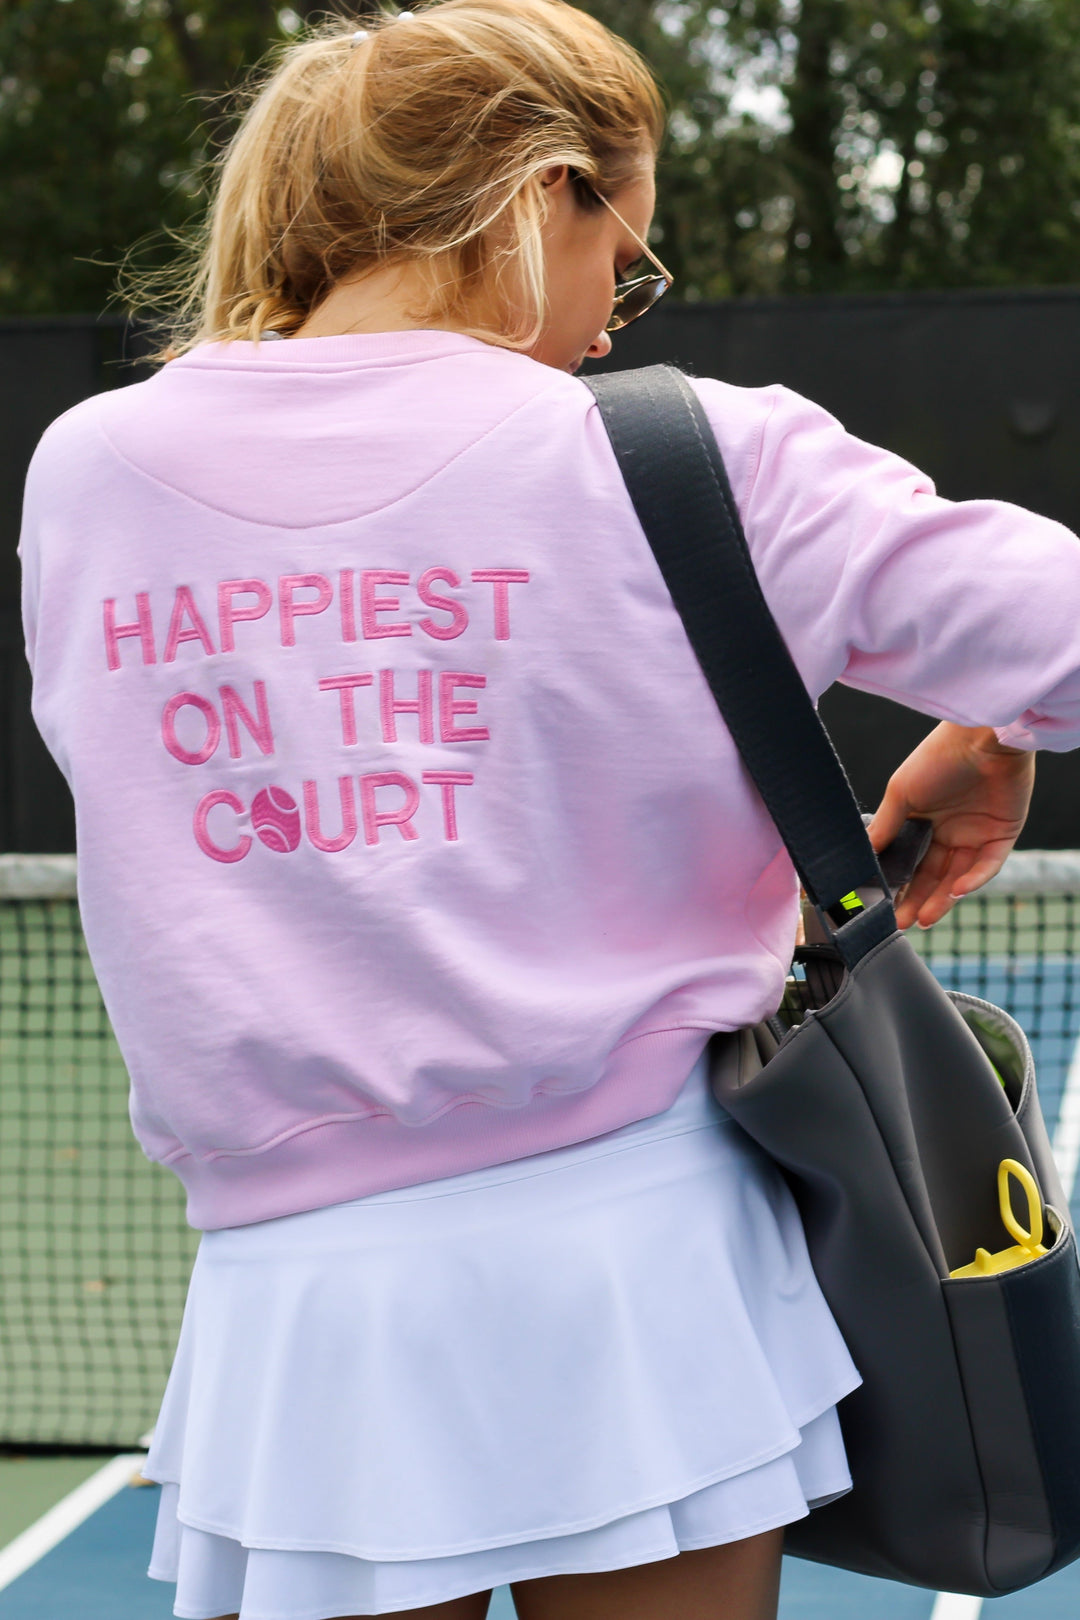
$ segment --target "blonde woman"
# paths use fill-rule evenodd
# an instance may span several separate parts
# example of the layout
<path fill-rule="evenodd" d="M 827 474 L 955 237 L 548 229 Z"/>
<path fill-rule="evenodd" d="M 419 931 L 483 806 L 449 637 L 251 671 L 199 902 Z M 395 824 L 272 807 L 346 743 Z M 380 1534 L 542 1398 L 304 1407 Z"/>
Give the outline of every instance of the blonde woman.
<path fill-rule="evenodd" d="M 710 1033 L 752 1023 L 777 1007 L 797 925 L 796 877 L 706 688 L 633 513 L 579 367 L 671 280 L 647 248 L 662 111 L 648 69 L 620 40 L 562 0 L 451 0 L 371 25 L 335 20 L 286 49 L 261 83 L 223 163 L 198 271 L 180 297 L 170 360 L 148 381 L 86 401 L 51 427 L 30 471 L 21 551 L 36 720 L 75 793 L 85 934 L 132 1079 L 132 1124 L 147 1154 L 182 1178 L 201 1241 L 177 1354 L 145 1472 L 163 1484 L 151 1575 L 177 1584 L 175 1613 L 191 1620 L 320 1620 L 373 1615 L 482 1620 L 493 1588 L 509 1582 L 521 1620 L 762 1620 L 775 1615 L 782 1527 L 850 1487 L 836 1407 L 859 1378 L 817 1287 L 787 1188 L 709 1096 L 703 1054 Z M 920 474 L 782 388 L 749 391 L 700 380 L 768 600 L 813 695 L 840 679 L 905 700 L 944 722 L 896 776 L 872 832 L 880 847 L 912 808 L 935 820 L 935 844 L 900 914 L 928 924 L 1000 866 L 1027 811 L 1033 748 L 1080 743 L 1080 548 L 1057 524 L 995 503 L 947 504 Z"/>

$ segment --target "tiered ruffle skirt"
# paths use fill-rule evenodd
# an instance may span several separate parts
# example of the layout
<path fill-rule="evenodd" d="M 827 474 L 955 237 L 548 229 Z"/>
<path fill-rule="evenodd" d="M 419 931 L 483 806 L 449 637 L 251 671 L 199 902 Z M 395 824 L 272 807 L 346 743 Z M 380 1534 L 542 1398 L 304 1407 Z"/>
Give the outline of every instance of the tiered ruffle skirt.
<path fill-rule="evenodd" d="M 163 1484 L 150 1575 L 177 1584 L 175 1614 L 188 1620 L 319 1620 L 421 1607 L 516 1580 L 637 1565 L 782 1526 L 850 1487 L 834 1404 L 860 1381 L 812 1273 L 798 1214 L 783 1180 L 710 1096 L 702 1061 L 669 1111 L 591 1141 L 494 1168 L 202 1237 L 178 1348 L 145 1473 Z"/>

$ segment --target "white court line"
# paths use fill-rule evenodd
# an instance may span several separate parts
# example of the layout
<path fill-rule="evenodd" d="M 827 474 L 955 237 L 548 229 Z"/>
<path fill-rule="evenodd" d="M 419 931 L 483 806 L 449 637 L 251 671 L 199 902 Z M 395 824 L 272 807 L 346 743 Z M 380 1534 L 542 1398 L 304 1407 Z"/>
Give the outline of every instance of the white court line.
<path fill-rule="evenodd" d="M 1057 1123 L 1053 1134 L 1052 1147 L 1067 1202 L 1071 1202 L 1080 1166 L 1080 1040 L 1073 1051 L 1062 1095 Z M 981 1598 L 949 1593 L 938 1593 L 930 1620 L 979 1620 L 983 1602 Z"/>
<path fill-rule="evenodd" d="M 981 1597 L 943 1592 L 937 1595 L 931 1615 L 931 1620 L 979 1620 L 983 1601 Z"/>
<path fill-rule="evenodd" d="M 145 1458 L 144 1453 L 116 1456 L 66 1496 L 26 1530 L 0 1551 L 0 1591 L 9 1585 L 81 1524 L 93 1513 L 124 1488 Z"/>

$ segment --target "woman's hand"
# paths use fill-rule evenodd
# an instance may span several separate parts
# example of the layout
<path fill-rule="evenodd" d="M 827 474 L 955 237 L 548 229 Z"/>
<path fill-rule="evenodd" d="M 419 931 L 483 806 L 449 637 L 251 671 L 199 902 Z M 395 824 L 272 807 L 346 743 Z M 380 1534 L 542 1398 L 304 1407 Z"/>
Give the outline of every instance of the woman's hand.
<path fill-rule="evenodd" d="M 1033 792 L 1035 753 L 1002 747 L 991 728 L 968 728 L 945 721 L 929 734 L 894 772 L 867 831 L 877 852 L 890 842 L 909 816 L 931 820 L 934 830 L 930 848 L 896 907 L 898 925 L 905 929 L 915 922 L 927 928 L 948 913 L 956 899 L 982 886 L 998 872 L 1023 827 Z"/>

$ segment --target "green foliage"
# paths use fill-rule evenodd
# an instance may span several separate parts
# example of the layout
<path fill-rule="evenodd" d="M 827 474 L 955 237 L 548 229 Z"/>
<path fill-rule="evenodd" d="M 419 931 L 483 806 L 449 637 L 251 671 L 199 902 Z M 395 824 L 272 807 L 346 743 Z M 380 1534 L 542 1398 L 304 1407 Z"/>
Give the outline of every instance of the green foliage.
<path fill-rule="evenodd" d="M 236 0 L 200 6 L 197 0 L 10 0 L 0 10 L 0 217 L 5 222 L 0 252 L 0 309 L 7 313 L 95 312 L 104 306 L 115 286 L 115 266 L 135 241 L 149 239 L 140 261 L 148 266 L 166 260 L 173 251 L 167 232 L 181 228 L 201 206 L 203 170 L 214 142 L 228 126 L 228 91 L 240 81 L 246 66 L 284 33 L 272 0 Z"/>
<path fill-rule="evenodd" d="M 860 288 L 1058 283 L 1076 280 L 1080 233 L 1080 17 L 1072 0 L 804 0 L 788 95 L 792 126 L 784 147 L 795 210 L 787 234 L 783 284 L 787 288 Z"/>
<path fill-rule="evenodd" d="M 164 179 L 164 170 L 185 152 L 188 120 L 176 103 L 180 82 L 175 63 L 147 58 L 145 22 L 120 4 L 23 0 L 0 14 L 0 214 L 5 223 L 0 258 L 0 299 L 5 312 L 41 313 L 98 309 L 109 284 L 111 273 L 86 262 L 88 254 L 120 251 L 130 230 L 144 231 L 164 213 L 176 219 L 175 186 Z"/>
<path fill-rule="evenodd" d="M 1066 283 L 1080 279 L 1080 14 L 1074 0 L 734 0 L 701 13 L 685 3 L 656 12 L 685 33 L 684 59 L 671 131 L 660 169 L 663 242 L 686 296 Z M 703 54 L 708 61 L 711 100 L 685 78 Z"/>
<path fill-rule="evenodd" d="M 1075 0 L 728 0 L 589 0 L 587 8 L 635 44 L 661 74 L 672 113 L 660 165 L 656 239 L 686 298 L 784 292 L 1073 282 L 1080 255 L 1080 15 Z M 169 235 L 201 210 L 207 160 L 230 128 L 230 92 L 264 50 L 325 8 L 299 1 L 281 9 L 271 0 L 9 0 L 0 9 L 0 308 L 7 313 L 96 311 L 115 287 L 115 265 L 135 241 L 146 267 L 172 256 Z"/>

